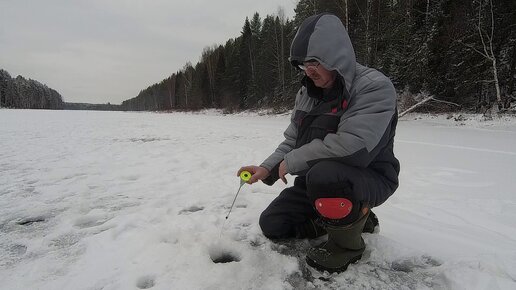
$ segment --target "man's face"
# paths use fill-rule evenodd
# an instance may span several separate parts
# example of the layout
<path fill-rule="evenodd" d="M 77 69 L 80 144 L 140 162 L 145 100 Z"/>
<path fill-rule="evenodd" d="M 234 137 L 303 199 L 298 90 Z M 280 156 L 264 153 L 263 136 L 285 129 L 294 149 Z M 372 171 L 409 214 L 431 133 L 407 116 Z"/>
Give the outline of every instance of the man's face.
<path fill-rule="evenodd" d="M 314 83 L 317 87 L 324 88 L 329 88 L 333 85 L 335 78 L 335 72 L 330 71 L 326 69 L 322 66 L 316 61 L 308 61 L 303 63 L 303 65 L 298 66 L 305 72 L 306 76 L 310 78 Z"/>

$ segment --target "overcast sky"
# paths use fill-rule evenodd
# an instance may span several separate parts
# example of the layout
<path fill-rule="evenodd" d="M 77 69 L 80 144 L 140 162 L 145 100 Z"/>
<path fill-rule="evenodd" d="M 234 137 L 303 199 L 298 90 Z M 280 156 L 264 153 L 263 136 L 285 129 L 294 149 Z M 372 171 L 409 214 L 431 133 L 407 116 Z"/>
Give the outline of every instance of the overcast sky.
<path fill-rule="evenodd" d="M 203 48 L 215 44 L 224 44 L 228 39 L 239 36 L 246 16 L 251 18 L 254 12 L 259 12 L 262 18 L 268 14 L 277 14 L 278 7 L 283 7 L 287 17 L 293 18 L 296 0 L 129 0 L 86 0 L 82 1 L 62 0 L 0 0 L 0 68 L 8 71 L 13 78 L 19 75 L 36 80 L 60 92 L 66 102 L 118 103 L 136 96 L 141 90 L 169 76 L 183 67 L 188 60 L 195 64 L 199 59 Z"/>

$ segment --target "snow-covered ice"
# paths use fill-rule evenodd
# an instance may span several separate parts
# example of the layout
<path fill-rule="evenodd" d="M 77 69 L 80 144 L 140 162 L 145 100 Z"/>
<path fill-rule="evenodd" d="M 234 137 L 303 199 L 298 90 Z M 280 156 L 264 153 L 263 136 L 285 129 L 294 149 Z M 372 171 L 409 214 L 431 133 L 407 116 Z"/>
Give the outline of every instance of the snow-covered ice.
<path fill-rule="evenodd" d="M 395 150 L 402 166 L 400 188 L 386 203 L 374 210 L 380 219 L 381 231 L 377 234 L 364 234 L 367 248 L 363 259 L 342 274 L 320 275 L 303 264 L 304 252 L 310 245 L 309 241 L 273 243 L 262 236 L 257 222 L 260 213 L 285 185 L 279 182 L 271 188 L 263 184 L 244 185 L 228 220 L 224 219 L 240 183 L 235 173 L 241 165 L 258 164 L 276 148 L 289 121 L 288 115 L 262 116 L 255 114 L 223 115 L 211 112 L 201 114 L 183 113 L 168 114 L 109 112 L 9 110 L 0 110 L 0 289 L 382 289 L 516 289 L 516 123 L 514 119 L 481 122 L 473 118 L 457 121 L 452 118 L 412 115 L 399 121 Z M 222 258 L 236 261 L 215 264 L 212 259 Z"/>

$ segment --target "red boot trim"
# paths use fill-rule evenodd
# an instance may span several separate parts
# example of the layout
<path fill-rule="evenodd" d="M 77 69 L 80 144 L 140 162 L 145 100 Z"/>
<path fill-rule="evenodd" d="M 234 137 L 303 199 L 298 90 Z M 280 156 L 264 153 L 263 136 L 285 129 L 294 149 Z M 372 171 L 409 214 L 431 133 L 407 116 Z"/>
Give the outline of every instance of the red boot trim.
<path fill-rule="evenodd" d="M 323 217 L 331 219 L 341 219 L 349 215 L 351 211 L 353 206 L 351 201 L 345 198 L 320 198 L 315 201 L 315 206 L 317 210 Z"/>

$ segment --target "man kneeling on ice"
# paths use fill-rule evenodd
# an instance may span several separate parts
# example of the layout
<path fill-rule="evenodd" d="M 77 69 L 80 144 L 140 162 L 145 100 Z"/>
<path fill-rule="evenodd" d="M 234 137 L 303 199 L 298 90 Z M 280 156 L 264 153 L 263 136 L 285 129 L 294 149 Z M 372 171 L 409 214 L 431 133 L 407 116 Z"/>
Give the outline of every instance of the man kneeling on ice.
<path fill-rule="evenodd" d="M 265 236 L 271 239 L 300 238 L 314 238 L 328 234 L 327 241 L 309 250 L 306 257 L 307 263 L 313 267 L 331 272 L 345 271 L 349 264 L 360 260 L 365 248 L 362 232 L 373 232 L 379 221 L 370 209 L 383 203 L 398 187 L 399 162 L 394 156 L 393 145 L 397 120 L 396 93 L 391 81 L 380 72 L 356 63 L 354 50 L 346 30 L 339 18 L 331 14 L 320 14 L 306 18 L 299 28 L 291 46 L 289 59 L 291 64 L 304 72 L 302 86 L 297 94 L 290 124 L 284 133 L 285 139 L 269 157 L 259 166 L 244 166 L 237 173 L 246 170 L 253 174 L 248 183 L 252 184 L 260 180 L 271 185 L 280 178 L 286 183 L 285 174 L 297 175 L 293 187 L 286 188 L 261 214 L 259 223 Z"/>

